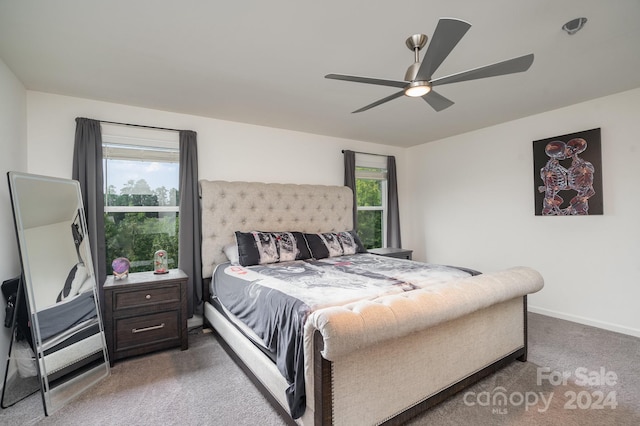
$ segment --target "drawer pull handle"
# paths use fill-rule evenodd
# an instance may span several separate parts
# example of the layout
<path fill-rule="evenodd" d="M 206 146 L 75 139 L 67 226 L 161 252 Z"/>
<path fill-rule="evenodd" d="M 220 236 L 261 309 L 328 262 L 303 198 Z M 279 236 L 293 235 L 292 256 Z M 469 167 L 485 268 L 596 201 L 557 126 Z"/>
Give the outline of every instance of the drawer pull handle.
<path fill-rule="evenodd" d="M 149 294 L 148 294 L 144 297 L 148 300 L 151 299 L 151 295 Z"/>
<path fill-rule="evenodd" d="M 155 330 L 158 329 L 164 328 L 165 324 L 166 323 L 162 323 L 159 325 L 142 328 L 136 328 L 132 329 L 132 333 L 137 333 Z"/>

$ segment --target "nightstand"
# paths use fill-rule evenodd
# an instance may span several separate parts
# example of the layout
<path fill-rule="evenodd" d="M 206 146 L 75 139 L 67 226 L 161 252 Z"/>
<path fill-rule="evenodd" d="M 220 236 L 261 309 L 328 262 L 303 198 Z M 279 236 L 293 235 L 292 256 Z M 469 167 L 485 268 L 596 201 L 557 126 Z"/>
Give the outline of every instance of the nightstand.
<path fill-rule="evenodd" d="M 188 349 L 187 310 L 187 276 L 182 270 L 171 270 L 166 274 L 155 274 L 151 272 L 130 273 L 126 278 L 115 280 L 113 276 L 108 276 L 104 286 L 105 308 L 105 332 L 111 365 L 117 360 L 150 352 L 179 346 L 183 350 Z"/>
<path fill-rule="evenodd" d="M 369 249 L 368 251 L 369 253 L 384 256 L 412 260 L 412 250 L 405 249 L 399 248 L 377 248 L 375 249 Z"/>

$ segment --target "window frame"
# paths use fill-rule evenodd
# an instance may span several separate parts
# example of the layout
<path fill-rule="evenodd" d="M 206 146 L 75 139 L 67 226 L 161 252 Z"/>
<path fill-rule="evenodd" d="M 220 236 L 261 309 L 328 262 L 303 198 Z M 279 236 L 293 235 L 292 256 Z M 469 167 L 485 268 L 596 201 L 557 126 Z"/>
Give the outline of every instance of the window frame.
<path fill-rule="evenodd" d="M 173 163 L 180 167 L 179 148 L 179 132 L 129 126 L 113 125 L 102 123 L 102 139 L 104 170 L 104 215 L 115 213 L 157 213 L 159 217 L 167 213 L 175 213 L 175 219 L 179 224 L 179 215 L 180 211 L 179 198 L 176 206 L 111 206 L 107 205 L 109 183 L 108 176 L 109 172 L 106 164 L 110 160 L 139 161 L 145 163 L 161 162 L 166 163 Z M 179 192 L 179 171 L 175 190 Z M 106 259 L 108 268 L 110 260 Z"/>
<path fill-rule="evenodd" d="M 386 157 L 378 155 L 356 153 L 355 169 L 356 189 L 358 180 L 376 180 L 380 182 L 381 198 L 381 206 L 360 206 L 356 195 L 356 211 L 381 211 L 381 237 L 382 247 L 387 247 L 387 227 L 388 205 L 388 188 L 387 165 Z M 362 170 L 362 168 L 375 169 L 379 171 Z"/>
<path fill-rule="evenodd" d="M 104 122 L 101 126 L 102 136 L 103 160 L 116 159 L 131 161 L 156 162 L 169 162 L 179 164 L 179 137 L 178 132 L 130 126 L 112 125 Z M 175 206 L 107 206 L 105 199 L 105 213 L 116 212 L 179 212 L 179 205 Z M 108 189 L 108 182 L 105 178 L 104 185 Z M 105 167 L 105 176 L 109 173 Z M 125 152 L 131 152 L 127 156 Z M 105 198 L 107 194 L 105 190 Z"/>

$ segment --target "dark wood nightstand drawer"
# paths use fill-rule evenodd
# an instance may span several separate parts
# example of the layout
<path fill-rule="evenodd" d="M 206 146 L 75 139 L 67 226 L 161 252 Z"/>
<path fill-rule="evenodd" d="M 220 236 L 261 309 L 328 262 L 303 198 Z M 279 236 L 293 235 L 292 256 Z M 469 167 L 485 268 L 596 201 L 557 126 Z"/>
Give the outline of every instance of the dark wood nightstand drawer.
<path fill-rule="evenodd" d="M 174 284 L 176 285 L 154 288 L 149 288 L 141 290 L 121 292 L 115 294 L 114 307 L 113 306 L 114 311 L 129 308 L 134 308 L 168 302 L 180 302 L 180 284 Z"/>
<path fill-rule="evenodd" d="M 105 332 L 111 365 L 117 360 L 178 346 L 183 350 L 188 349 L 187 310 L 187 285 L 188 277 L 182 270 L 172 270 L 167 274 L 156 275 L 151 272 L 132 273 L 122 280 L 114 280 L 114 276 L 108 276 L 104 285 L 105 307 Z"/>
<path fill-rule="evenodd" d="M 180 336 L 178 327 L 179 323 L 179 311 L 168 311 L 159 313 L 120 319 L 116 319 L 115 336 L 115 348 L 116 352 L 147 344 L 169 340 L 174 340 L 179 341 Z"/>

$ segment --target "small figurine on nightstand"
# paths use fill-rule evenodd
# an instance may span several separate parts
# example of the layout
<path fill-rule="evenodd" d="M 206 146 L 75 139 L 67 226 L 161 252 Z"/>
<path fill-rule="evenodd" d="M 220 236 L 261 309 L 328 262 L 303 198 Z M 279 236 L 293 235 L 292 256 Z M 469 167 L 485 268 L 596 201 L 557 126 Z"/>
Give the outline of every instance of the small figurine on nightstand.
<path fill-rule="evenodd" d="M 154 274 L 165 274 L 169 272 L 168 268 L 168 264 L 167 253 L 165 250 L 157 250 L 154 255 Z"/>
<path fill-rule="evenodd" d="M 112 265 L 113 275 L 115 280 L 119 280 L 127 277 L 129 273 L 130 263 L 128 259 L 124 257 L 120 257 L 113 260 Z"/>

